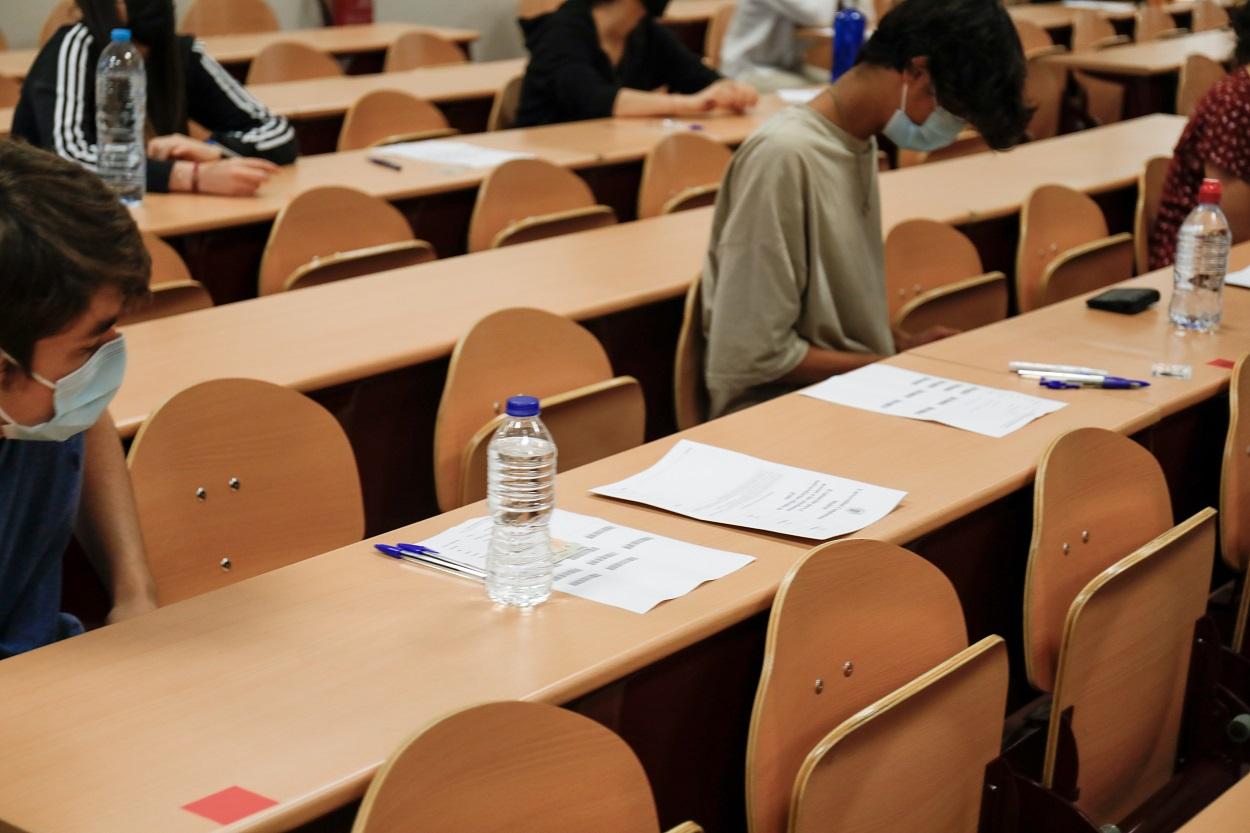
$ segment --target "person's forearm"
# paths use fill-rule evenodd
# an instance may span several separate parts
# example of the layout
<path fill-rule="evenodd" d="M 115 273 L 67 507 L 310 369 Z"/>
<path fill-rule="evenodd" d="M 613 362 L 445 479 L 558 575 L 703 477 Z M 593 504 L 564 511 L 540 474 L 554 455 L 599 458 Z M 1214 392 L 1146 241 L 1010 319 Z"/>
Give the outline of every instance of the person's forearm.
<path fill-rule="evenodd" d="M 806 354 L 797 366 L 782 378 L 782 382 L 792 384 L 812 384 L 823 381 L 831 376 L 851 371 L 885 358 L 875 354 L 828 350 L 809 346 Z"/>
<path fill-rule="evenodd" d="M 77 526 L 77 536 L 91 562 L 112 594 L 114 605 L 146 605 L 155 602 L 155 589 L 146 559 L 133 491 L 119 435 L 111 418 L 107 413 L 85 434 L 85 445 L 83 489 Z"/>
<path fill-rule="evenodd" d="M 692 112 L 688 96 L 674 94 L 642 91 L 622 88 L 618 93 L 614 102 L 613 115 L 618 117 L 661 116 L 683 115 Z"/>

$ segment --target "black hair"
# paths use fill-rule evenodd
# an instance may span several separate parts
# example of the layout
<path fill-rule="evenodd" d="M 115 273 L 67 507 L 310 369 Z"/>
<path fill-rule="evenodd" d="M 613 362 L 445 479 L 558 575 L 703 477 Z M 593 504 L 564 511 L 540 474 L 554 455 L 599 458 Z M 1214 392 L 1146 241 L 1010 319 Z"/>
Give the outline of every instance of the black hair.
<path fill-rule="evenodd" d="M 1236 35 L 1235 62 L 1239 67 L 1250 63 L 1250 3 L 1242 2 L 1228 10 L 1231 25 Z"/>
<path fill-rule="evenodd" d="M 0 140 L 0 346 L 22 370 L 29 371 L 35 343 L 65 330 L 88 309 L 95 294 L 104 287 L 115 287 L 128 303 L 147 296 L 151 262 L 135 222 L 116 194 L 97 176 L 79 165 L 21 142 Z"/>
<path fill-rule="evenodd" d="M 123 24 L 117 12 L 117 0 L 76 0 L 82 14 L 82 20 L 91 32 L 95 46 L 101 49 L 110 42 L 112 29 L 129 28 L 135 41 L 148 48 L 149 53 L 146 59 L 147 91 L 147 117 L 156 136 L 187 132 L 186 73 L 175 30 L 173 0 L 124 0 L 128 20 Z"/>
<path fill-rule="evenodd" d="M 1001 150 L 1016 144 L 1023 139 L 1031 114 L 1022 97 L 1027 67 L 1015 27 L 999 0 L 904 0 L 881 18 L 874 34 L 863 47 L 857 61 L 902 71 L 913 58 L 925 57 L 938 104 L 974 125 L 991 147 Z"/>

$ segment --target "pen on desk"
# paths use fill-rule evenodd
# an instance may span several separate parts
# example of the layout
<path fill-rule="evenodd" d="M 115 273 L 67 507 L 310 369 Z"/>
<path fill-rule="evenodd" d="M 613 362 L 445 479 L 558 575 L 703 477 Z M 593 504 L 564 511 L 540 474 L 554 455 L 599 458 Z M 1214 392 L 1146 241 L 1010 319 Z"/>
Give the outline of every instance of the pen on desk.
<path fill-rule="evenodd" d="M 370 163 L 396 171 L 402 171 L 402 167 L 400 164 L 384 158 L 370 156 L 366 158 Z"/>
<path fill-rule="evenodd" d="M 1108 375 L 1108 371 L 1103 369 L 1057 364 L 1053 364 L 1017 361 L 1010 361 L 1009 369 L 1018 373 L 1029 372 L 1043 372 L 1084 374 L 1104 376 Z"/>
<path fill-rule="evenodd" d="M 424 566 L 461 577 L 477 579 L 485 579 L 485 572 L 469 565 L 457 564 L 438 557 L 425 554 L 418 554 L 406 552 L 398 547 L 384 544 L 374 544 L 375 549 L 388 557 L 422 564 Z"/>
<path fill-rule="evenodd" d="M 1078 380 L 1045 378 L 1039 379 L 1039 385 L 1046 388 L 1059 390 L 1068 389 L 1091 388 L 1131 390 L 1150 386 L 1149 382 L 1112 376 L 1103 376 L 1105 377 Z"/>
<path fill-rule="evenodd" d="M 1022 378 L 1035 379 L 1056 379 L 1077 382 L 1096 382 L 1108 377 L 1108 373 L 1100 373 L 1047 371 L 1021 370 L 1017 374 Z"/>
<path fill-rule="evenodd" d="M 412 544 L 401 542 L 395 545 L 399 549 L 409 553 L 417 554 L 438 555 L 438 551 L 429 548 L 422 545 Z"/>

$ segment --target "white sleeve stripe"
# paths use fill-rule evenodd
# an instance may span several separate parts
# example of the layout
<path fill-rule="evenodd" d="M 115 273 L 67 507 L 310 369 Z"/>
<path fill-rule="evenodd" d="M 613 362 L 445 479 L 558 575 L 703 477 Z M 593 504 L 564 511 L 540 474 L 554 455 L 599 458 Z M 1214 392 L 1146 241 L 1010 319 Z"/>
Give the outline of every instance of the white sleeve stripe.
<path fill-rule="evenodd" d="M 94 167 L 97 160 L 96 149 L 86 142 L 81 123 L 84 100 L 83 89 L 87 68 L 88 47 L 92 41 L 89 32 L 85 26 L 78 24 L 65 36 L 58 54 L 56 99 L 54 107 L 53 141 L 55 150 L 60 156 L 78 161 L 88 167 Z"/>
<path fill-rule="evenodd" d="M 294 138 L 294 132 L 285 118 L 273 114 L 241 85 L 217 62 L 208 55 L 200 42 L 196 41 L 192 48 L 199 57 L 201 65 L 220 88 L 240 110 L 263 123 L 243 133 L 231 133 L 242 141 L 253 145 L 259 150 L 265 151 L 278 147 Z"/>

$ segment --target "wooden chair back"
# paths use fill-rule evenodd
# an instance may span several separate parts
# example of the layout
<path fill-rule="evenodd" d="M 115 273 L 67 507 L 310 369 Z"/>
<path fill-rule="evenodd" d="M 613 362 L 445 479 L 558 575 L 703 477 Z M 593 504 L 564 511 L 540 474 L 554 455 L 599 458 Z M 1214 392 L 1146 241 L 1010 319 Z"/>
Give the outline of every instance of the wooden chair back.
<path fill-rule="evenodd" d="M 1122 119 L 1125 90 L 1123 84 L 1096 77 L 1084 72 L 1075 72 L 1074 76 L 1085 95 L 1087 113 L 1098 125 L 1116 122 Z M 1088 9 L 1079 9 L 1074 17 L 1072 44 L 1072 51 L 1087 51 L 1107 48 L 1129 42 L 1128 36 L 1117 35 L 1110 21 L 1097 11 Z"/>
<path fill-rule="evenodd" d="M 176 250 L 161 238 L 148 232 L 142 232 L 142 238 L 151 259 L 150 289 L 151 297 L 120 317 L 119 324 L 125 326 L 169 316 L 211 307 L 213 301 L 207 289 L 200 283 L 192 279 L 188 268 Z"/>
<path fill-rule="evenodd" d="M 1230 405 L 1229 427 L 1223 454 L 1219 505 L 1221 551 L 1225 563 L 1232 569 L 1244 576 L 1250 573 L 1250 353 L 1239 358 L 1231 375 L 1229 395 Z M 1243 579 L 1241 598 L 1232 645 L 1234 651 L 1241 653 L 1245 643 L 1247 620 L 1250 615 L 1250 594 Z"/>
<path fill-rule="evenodd" d="M 747 808 L 750 833 L 785 833 L 792 797 L 805 758 L 822 738 L 853 715 L 963 650 L 968 644 L 961 605 L 950 583 L 935 566 L 907 550 L 882 542 L 852 539 L 834 542 L 814 549 L 793 567 L 782 582 L 771 611 L 762 673 L 752 716 L 747 749 Z"/>
<path fill-rule="evenodd" d="M 1029 138 L 1033 140 L 1051 138 L 1059 134 L 1064 92 L 1067 86 L 1068 72 L 1064 67 L 1033 57 L 1028 60 L 1024 96 L 1026 103 L 1035 108 L 1027 129 Z"/>
<path fill-rule="evenodd" d="M 1176 109 L 1177 113 L 1187 117 L 1191 116 L 1208 91 L 1226 75 L 1225 66 L 1203 54 L 1191 54 L 1186 59 L 1180 71 L 1177 92 Z"/>
<path fill-rule="evenodd" d="M 1009 673 L 1006 646 L 1001 637 L 991 635 L 914 679 L 846 720 L 811 751 L 800 772 L 793 800 L 791 833 L 875 833 L 888 830 L 939 831 L 946 833 L 978 833 L 986 766 L 1000 754 Z"/>
<path fill-rule="evenodd" d="M 128 458 L 147 555 L 161 605 L 188 598 L 359 540 L 364 532 L 363 500 L 354 455 L 345 433 L 329 412 L 302 394 L 281 386 L 249 379 L 223 379 L 198 384 L 176 395 L 157 408 L 141 426 Z"/>
<path fill-rule="evenodd" d="M 1118 35 L 1109 19 L 1097 10 L 1089 9 L 1078 9 L 1073 16 L 1072 51 L 1085 51 L 1104 48 L 1128 42 L 1128 38 L 1122 35 Z"/>
<path fill-rule="evenodd" d="M 302 192 L 284 206 L 276 218 L 263 253 L 259 273 L 259 295 L 267 295 L 282 291 L 297 270 L 317 259 L 344 252 L 351 252 L 396 243 L 407 243 L 414 240 L 412 229 L 402 213 L 388 202 L 353 189 L 339 186 L 323 186 Z"/>
<path fill-rule="evenodd" d="M 466 63 L 468 59 L 464 52 L 457 44 L 429 31 L 414 30 L 401 34 L 389 47 L 386 53 L 384 67 L 384 72 L 396 72 L 428 67 L 451 65 Z"/>
<path fill-rule="evenodd" d="M 502 310 L 486 316 L 461 338 L 453 351 L 435 423 L 434 449 L 435 483 L 440 510 L 447 511 L 458 506 L 463 490 L 461 476 L 466 447 L 481 428 L 503 413 L 507 398 L 521 393 L 543 399 L 583 388 L 614 378 L 610 360 L 596 338 L 582 326 L 566 318 L 538 309 L 515 308 Z"/>
<path fill-rule="evenodd" d="M 271 32 L 279 31 L 280 26 L 276 16 L 265 0 L 194 0 L 179 24 L 179 31 L 199 37 Z"/>
<path fill-rule="evenodd" d="M 638 218 L 645 218 L 714 203 L 720 184 L 732 158 L 732 153 L 725 145 L 694 132 L 681 132 L 668 135 L 650 150 L 644 160 L 638 203 Z"/>
<path fill-rule="evenodd" d="M 191 274 L 180 254 L 165 240 L 150 232 L 142 232 L 141 237 L 151 260 L 151 272 L 150 283 L 154 285 L 192 280 Z"/>
<path fill-rule="evenodd" d="M 303 289 L 349 279 L 423 264 L 436 260 L 437 255 L 432 245 L 424 240 L 411 240 L 378 245 L 316 258 L 295 270 L 286 280 L 283 287 L 284 291 Z"/>
<path fill-rule="evenodd" d="M 949 224 L 927 219 L 914 219 L 897 224 L 887 234 L 884 245 L 886 290 L 890 315 L 894 318 L 903 307 L 930 291 L 984 273 L 980 256 L 969 238 Z"/>
<path fill-rule="evenodd" d="M 989 146 L 979 134 L 972 130 L 965 130 L 952 144 L 934 151 L 917 151 L 903 148 L 898 151 L 897 161 L 899 168 L 909 167 L 930 162 L 938 162 L 962 157 L 989 151 Z"/>
<path fill-rule="evenodd" d="M 686 430 L 706 421 L 709 408 L 709 396 L 704 377 L 704 359 L 706 347 L 702 323 L 702 274 L 698 274 L 690 286 L 685 297 L 682 321 L 678 337 L 674 373 L 674 396 L 676 415 L 677 430 Z"/>
<path fill-rule="evenodd" d="M 615 222 L 611 209 L 597 205 L 589 186 L 573 172 L 544 160 L 534 159 L 515 159 L 504 163 L 490 172 L 478 192 L 469 227 L 468 250 L 474 252 L 528 239 L 534 239 Z"/>
<path fill-rule="evenodd" d="M 540 402 L 542 419 L 557 444 L 559 469 L 563 472 L 639 446 L 645 439 L 646 408 L 641 385 L 632 377 L 617 377 L 568 392 L 545 397 Z M 459 506 L 487 498 L 487 467 L 489 442 L 508 416 L 501 415 L 487 423 L 473 436 L 465 450 L 461 470 L 462 489 Z"/>
<path fill-rule="evenodd" d="M 524 78 L 523 74 L 511 78 L 495 95 L 488 118 L 487 131 L 493 131 L 511 129 L 515 127 L 517 114 L 519 108 Z"/>
<path fill-rule="evenodd" d="M 550 705 L 527 702 L 497 702 L 467 708 L 434 721 L 408 740 L 385 762 L 369 786 L 352 829 L 353 833 L 390 833 L 401 830 L 411 833 L 499 833 L 503 831 L 543 831 L 549 833 L 657 833 L 660 826 L 647 774 L 627 744 L 607 728 L 582 715 Z M 578 785 L 593 785 L 594 789 L 571 789 Z M 699 830 L 695 825 L 685 825 L 684 831 Z"/>
<path fill-rule="evenodd" d="M 1009 302 L 1007 279 L 1003 272 L 992 272 L 969 278 L 931 290 L 912 300 L 900 310 L 893 322 L 894 327 L 908 333 L 919 334 L 932 327 L 939 326 L 950 327 L 960 331 L 967 331 L 1007 318 Z"/>
<path fill-rule="evenodd" d="M 310 46 L 294 41 L 279 41 L 270 44 L 261 49 L 250 64 L 246 81 L 248 85 L 286 82 L 340 76 L 344 74 L 342 68 L 332 56 Z"/>
<path fill-rule="evenodd" d="M 39 36 L 39 45 L 44 46 L 60 28 L 77 23 L 81 18 L 81 11 L 75 0 L 60 0 L 52 8 L 42 25 Z"/>
<path fill-rule="evenodd" d="M 1146 42 L 1185 34 L 1186 30 L 1178 28 L 1174 19 L 1162 6 L 1147 6 L 1140 6 L 1136 14 L 1134 37 L 1136 42 Z"/>
<path fill-rule="evenodd" d="M 1041 691 L 1052 691 L 1065 620 L 1073 600 L 1096 575 L 1173 526 L 1168 486 L 1158 463 L 1148 451 L 1123 435 L 1099 428 L 1082 428 L 1058 437 L 1043 454 L 1035 477 L 1033 530 L 1027 567 L 1024 600 L 1024 640 L 1026 668 L 1030 682 Z"/>
<path fill-rule="evenodd" d="M 1213 0 L 1198 0 L 1193 6 L 1191 28 L 1193 32 L 1200 32 L 1221 29 L 1230 25 L 1229 13 L 1218 3 Z"/>
<path fill-rule="evenodd" d="M 1020 311 L 1029 311 L 1041 305 L 1042 278 L 1048 265 L 1062 254 L 1083 244 L 1106 238 L 1108 234 L 1106 220 L 1099 206 L 1087 195 L 1061 185 L 1047 185 L 1032 191 L 1021 210 L 1021 226 L 1016 265 L 1017 301 Z"/>
<path fill-rule="evenodd" d="M 15 107 L 20 99 L 21 89 L 21 82 L 17 79 L 6 76 L 0 76 L 0 108 L 10 108 Z"/>
<path fill-rule="evenodd" d="M 1171 163 L 1171 157 L 1155 157 L 1148 160 L 1139 177 L 1138 186 L 1138 195 L 1134 220 L 1134 245 L 1137 274 L 1143 274 L 1149 270 L 1149 237 L 1158 214 L 1164 182 Z"/>
<path fill-rule="evenodd" d="M 704 51 L 704 63 L 714 69 L 719 68 L 720 64 L 723 45 L 732 24 L 737 5 L 731 1 L 718 6 L 709 18 L 705 36 Z"/>
<path fill-rule="evenodd" d="M 1021 44 L 1022 50 L 1027 59 L 1033 54 L 1043 50 L 1049 52 L 1055 45 L 1053 38 L 1047 30 L 1036 24 L 1025 20 L 1013 19 L 1013 23 Z"/>
<path fill-rule="evenodd" d="M 1048 264 L 1041 280 L 1039 306 L 1044 306 L 1084 294 L 1128 279 L 1134 275 L 1134 250 L 1132 234 L 1125 232 L 1079 246 L 1066 252 Z"/>
<path fill-rule="evenodd" d="M 442 112 L 434 105 L 416 96 L 397 90 L 378 90 L 366 94 L 356 101 L 347 111 L 336 148 L 339 152 L 396 143 L 446 137 L 459 132 L 451 128 Z"/>
<path fill-rule="evenodd" d="M 1062 717 L 1069 710 L 1077 758 L 1076 805 L 1097 825 L 1117 824 L 1173 778 L 1196 621 L 1205 614 L 1215 546 L 1215 512 L 1208 507 L 1097 574 L 1073 601 L 1066 617 L 1054 693 L 1043 774 L 1043 786 L 1054 787 Z"/>

